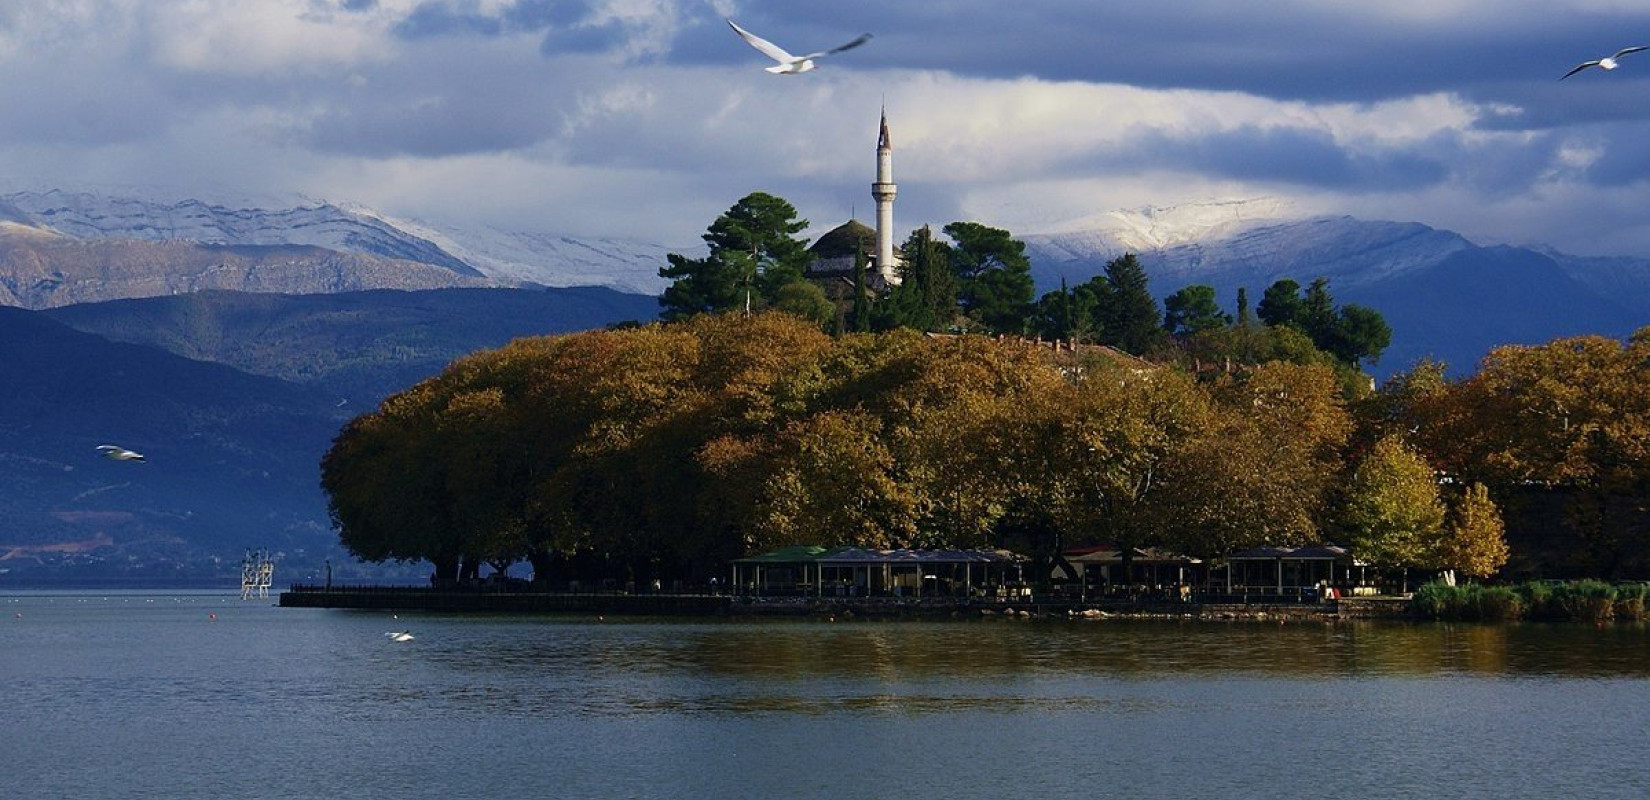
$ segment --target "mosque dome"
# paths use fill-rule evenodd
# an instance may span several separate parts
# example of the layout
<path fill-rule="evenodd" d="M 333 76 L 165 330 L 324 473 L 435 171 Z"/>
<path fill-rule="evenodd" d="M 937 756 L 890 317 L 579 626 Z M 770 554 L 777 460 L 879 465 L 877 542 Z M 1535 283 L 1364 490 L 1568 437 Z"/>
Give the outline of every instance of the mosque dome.
<path fill-rule="evenodd" d="M 851 259 L 857 250 L 869 258 L 874 257 L 876 245 L 876 232 L 868 226 L 856 220 L 851 220 L 821 235 L 807 250 L 820 260 Z"/>

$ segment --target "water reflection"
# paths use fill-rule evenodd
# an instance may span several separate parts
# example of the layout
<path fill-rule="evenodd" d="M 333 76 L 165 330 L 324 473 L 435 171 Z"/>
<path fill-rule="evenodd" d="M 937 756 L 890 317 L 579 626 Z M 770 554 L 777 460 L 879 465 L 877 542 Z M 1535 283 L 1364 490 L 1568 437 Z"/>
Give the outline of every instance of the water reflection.
<path fill-rule="evenodd" d="M 428 623 L 416 646 L 387 651 L 404 669 L 417 673 L 415 692 L 381 685 L 369 690 L 386 715 L 399 708 L 482 715 L 899 714 L 954 712 L 1089 711 L 1117 715 L 1156 713 L 1177 700 L 1153 685 L 1168 682 L 1220 688 L 1205 703 L 1239 703 L 1240 687 L 1261 687 L 1281 681 L 1333 682 L 1472 676 L 1552 679 L 1566 677 L 1639 679 L 1650 675 L 1650 637 L 1643 626 L 1452 625 L 1369 623 L 1267 625 L 1193 622 L 1019 623 L 882 623 L 499 620 L 476 622 L 443 617 Z M 1334 713 L 1342 701 L 1332 695 L 1290 699 L 1308 705 L 1299 710 Z"/>
<path fill-rule="evenodd" d="M 611 622 L 601 625 L 551 621 L 513 626 L 508 636 L 492 638 L 473 650 L 457 643 L 428 657 L 458 670 L 624 674 L 632 677 L 698 675 L 755 680 L 852 678 L 873 681 L 951 678 L 1007 679 L 1072 673 L 1143 681 L 1165 676 L 1210 674 L 1321 677 L 1444 674 L 1606 676 L 1650 676 L 1650 636 L 1643 624 L 1591 627 L 1572 625 L 1463 625 L 1362 622 L 1273 625 L 1248 623 L 1110 621 L 1103 623 L 834 623 L 812 622 L 749 623 Z"/>

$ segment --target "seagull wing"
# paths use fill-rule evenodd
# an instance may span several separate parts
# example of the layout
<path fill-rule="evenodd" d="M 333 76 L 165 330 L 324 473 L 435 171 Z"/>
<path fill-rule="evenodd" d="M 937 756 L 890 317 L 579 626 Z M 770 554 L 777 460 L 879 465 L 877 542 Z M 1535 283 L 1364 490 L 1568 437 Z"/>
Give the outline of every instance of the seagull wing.
<path fill-rule="evenodd" d="M 1612 58 L 1618 59 L 1625 55 L 1645 50 L 1650 48 L 1646 46 L 1632 46 L 1620 50 L 1613 55 Z"/>
<path fill-rule="evenodd" d="M 726 21 L 738 35 L 754 48 L 783 65 L 797 60 L 796 57 L 774 44 L 740 27 L 730 19 Z"/>
<path fill-rule="evenodd" d="M 845 44 L 829 50 L 810 54 L 802 58 L 817 58 L 852 49 L 861 46 L 872 38 L 872 34 L 865 33 L 852 41 Z"/>
<path fill-rule="evenodd" d="M 1591 60 L 1578 65 L 1561 77 L 1560 80 L 1567 78 L 1587 68 L 1599 65 L 1600 60 Z"/>

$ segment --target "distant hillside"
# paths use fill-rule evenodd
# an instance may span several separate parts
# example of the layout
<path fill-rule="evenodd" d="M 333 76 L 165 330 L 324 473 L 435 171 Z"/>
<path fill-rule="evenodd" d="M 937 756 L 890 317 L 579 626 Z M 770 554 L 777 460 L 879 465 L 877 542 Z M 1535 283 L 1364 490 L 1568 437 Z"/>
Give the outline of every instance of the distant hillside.
<path fill-rule="evenodd" d="M 111 239 L 83 241 L 31 231 L 0 229 L 0 305 L 37 309 L 122 298 L 162 296 L 214 289 L 286 293 L 319 293 L 381 288 L 418 289 L 497 285 L 489 279 L 460 275 L 439 266 L 297 245 L 209 245 L 190 242 Z"/>
<path fill-rule="evenodd" d="M 327 396 L 309 388 L 76 331 L 37 312 L 0 307 L 0 364 L 5 364 L 5 380 L 0 382 L 0 487 L 0 568 L 14 572 L 69 566 L 99 574 L 201 569 L 213 557 L 237 557 L 242 548 L 262 545 L 314 553 L 331 545 L 319 486 L 317 460 L 348 415 Z M 148 463 L 113 462 L 100 457 L 94 447 L 108 442 L 145 453 Z"/>
<path fill-rule="evenodd" d="M 457 356 L 502 345 L 514 338 L 590 329 L 625 321 L 648 321 L 658 316 L 658 298 L 589 287 L 539 290 L 491 289 L 456 289 L 409 292 L 387 290 L 315 295 L 278 295 L 218 291 L 63 307 L 45 313 L 74 328 L 113 340 L 153 346 L 184 357 L 229 365 L 243 371 L 313 386 L 358 412 L 372 407 L 384 397 L 436 373 Z"/>
<path fill-rule="evenodd" d="M 480 278 L 483 274 L 427 239 L 411 234 L 380 218 L 324 203 L 280 209 L 235 208 L 189 199 L 173 202 L 79 192 L 19 192 L 0 198 L 17 215 L 69 238 L 87 241 L 102 240 L 179 241 L 235 247 L 303 246 L 431 265 L 457 275 Z"/>
<path fill-rule="evenodd" d="M 380 291 L 301 296 L 215 292 L 71 306 L 37 312 L 0 306 L 0 487 L 0 576 L 34 576 L 163 579 L 230 569 L 246 547 L 277 547 L 290 567 L 315 567 L 328 553 L 343 565 L 319 486 L 319 461 L 340 426 L 392 393 L 439 372 L 455 357 L 524 336 L 579 330 L 656 316 L 657 298 L 589 288 L 556 290 L 457 289 L 420 292 Z M 100 458 L 93 448 L 109 442 L 145 453 L 147 463 L 117 463 Z"/>
<path fill-rule="evenodd" d="M 1319 276 L 1330 278 L 1330 291 L 1339 303 L 1357 302 L 1380 310 L 1393 329 L 1393 341 L 1375 371 L 1381 376 L 1407 368 L 1423 355 L 1445 360 L 1457 374 L 1471 371 L 1492 346 L 1513 343 L 1535 344 L 1565 335 L 1596 334 L 1623 336 L 1650 322 L 1650 259 L 1584 259 L 1526 248 L 1479 246 L 1454 233 L 1415 223 L 1374 222 L 1342 217 L 1284 220 L 1243 217 L 1240 211 L 1223 208 L 1232 219 L 1218 225 L 1209 222 L 1209 210 L 1200 208 L 1180 233 L 1172 212 L 1151 214 L 1155 226 L 1072 228 L 1061 232 L 1025 237 L 1040 292 L 1057 288 L 1062 278 L 1074 285 L 1102 272 L 1108 260 L 1133 251 L 1145 267 L 1158 300 L 1190 284 L 1211 285 L 1224 308 L 1235 311 L 1237 289 L 1247 288 L 1252 307 L 1271 283 L 1286 277 L 1305 285 Z M 1130 243 L 1150 246 L 1132 250 Z"/>
<path fill-rule="evenodd" d="M 173 277 L 165 290 L 115 283 L 102 286 L 100 295 L 88 284 L 75 299 L 53 303 L 92 302 L 210 288 L 272 292 L 309 293 L 381 288 L 409 289 L 482 285 L 603 286 L 624 292 L 659 293 L 666 284 L 657 274 L 671 248 L 656 244 L 607 238 L 579 238 L 538 231 L 517 231 L 479 224 L 466 227 L 396 219 L 367 208 L 320 203 L 281 208 L 234 207 L 191 199 L 173 201 L 82 192 L 47 191 L 0 194 L 0 220 L 87 245 L 104 241 L 144 254 L 143 243 L 170 243 L 171 247 L 207 246 L 251 256 L 262 248 L 315 249 L 330 254 L 339 268 L 328 283 L 325 275 L 307 276 L 299 269 L 266 259 L 260 266 L 260 280 L 235 283 L 236 275 L 201 277 L 197 270 L 175 269 L 163 261 L 148 259 L 152 271 Z M 40 279 L 38 268 L 25 279 L 9 278 L 27 289 Z M 40 301 L 12 302 L 0 297 L 0 303 L 39 308 L 49 304 Z M 0 258 L 0 286 L 7 282 L 10 269 Z M 340 259 L 344 256 L 361 257 L 359 264 Z M 404 275 L 382 268 L 397 265 Z"/>

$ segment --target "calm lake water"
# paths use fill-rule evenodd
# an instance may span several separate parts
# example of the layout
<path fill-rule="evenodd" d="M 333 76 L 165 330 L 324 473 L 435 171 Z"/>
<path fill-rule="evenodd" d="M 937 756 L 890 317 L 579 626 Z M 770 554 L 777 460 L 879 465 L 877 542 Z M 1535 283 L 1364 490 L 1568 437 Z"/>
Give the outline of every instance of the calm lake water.
<path fill-rule="evenodd" d="M 637 797 L 655 798 L 1124 797 L 1132 798 L 1645 797 L 1650 794 L 1650 635 L 1644 626 L 1296 624 L 1105 621 L 839 622 L 654 621 L 586 618 L 450 616 L 292 609 L 204 594 L 0 594 L 0 798 L 460 798 Z M 382 634 L 403 628 L 416 640 L 395 644 Z"/>

